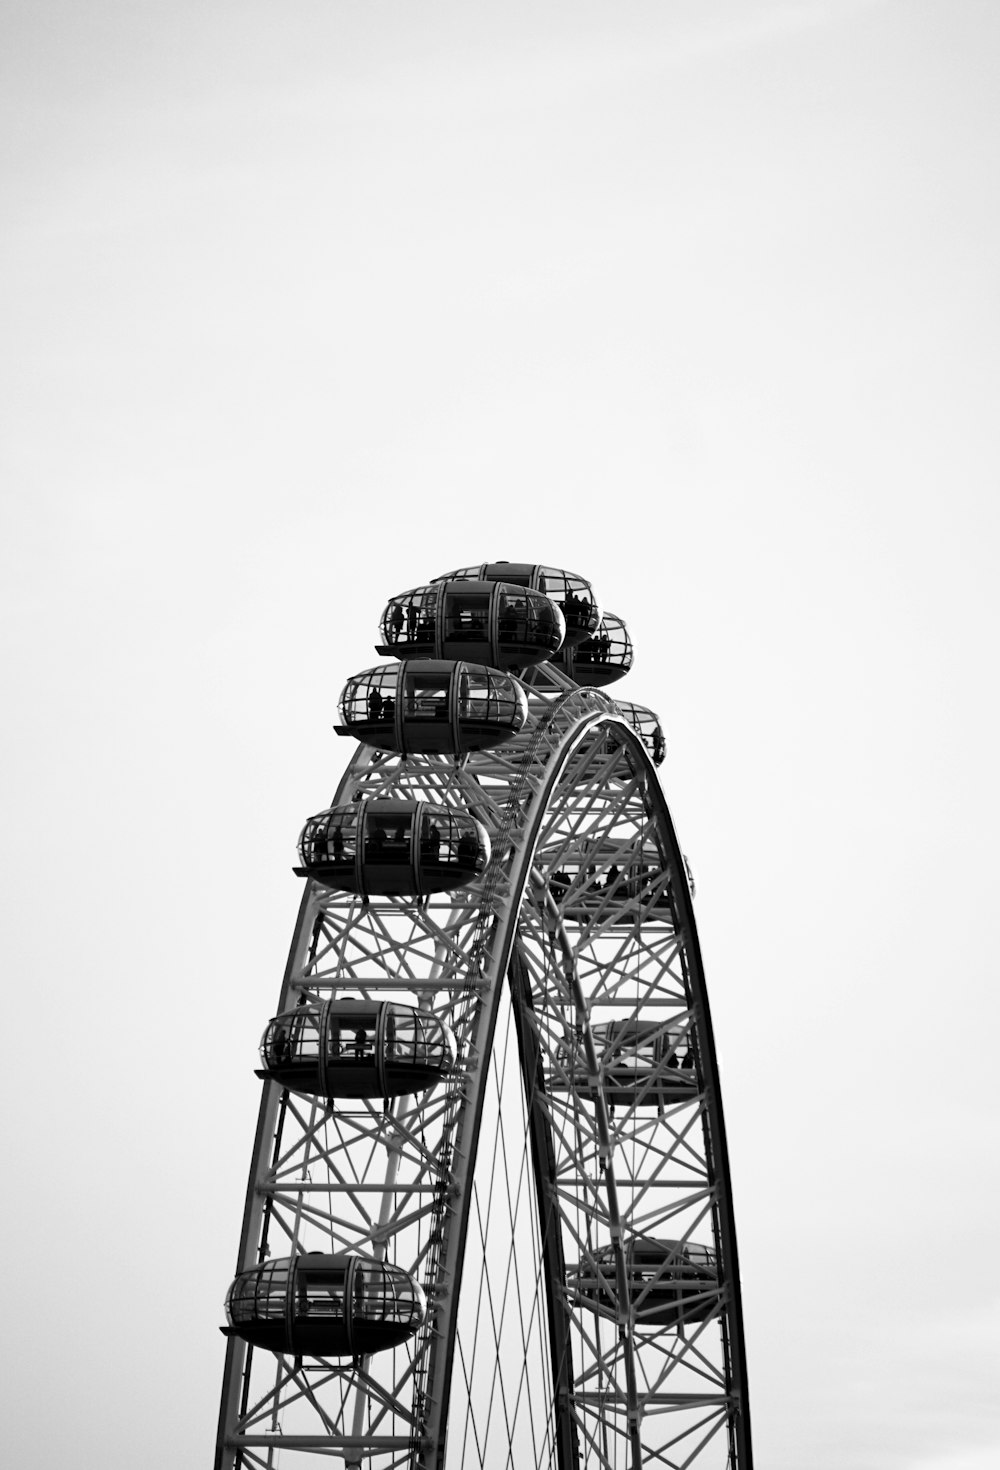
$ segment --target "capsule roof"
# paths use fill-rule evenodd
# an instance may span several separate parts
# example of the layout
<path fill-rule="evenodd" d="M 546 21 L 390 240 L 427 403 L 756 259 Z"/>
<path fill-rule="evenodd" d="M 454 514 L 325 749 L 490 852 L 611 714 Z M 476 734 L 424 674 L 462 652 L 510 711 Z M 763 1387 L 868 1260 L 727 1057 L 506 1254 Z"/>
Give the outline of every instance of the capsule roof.
<path fill-rule="evenodd" d="M 633 645 L 624 621 L 613 613 L 606 613 L 602 619 L 598 633 L 582 641 L 575 647 L 566 647 L 553 657 L 551 663 L 564 670 L 579 684 L 589 687 L 603 687 L 624 677 L 633 665 Z"/>

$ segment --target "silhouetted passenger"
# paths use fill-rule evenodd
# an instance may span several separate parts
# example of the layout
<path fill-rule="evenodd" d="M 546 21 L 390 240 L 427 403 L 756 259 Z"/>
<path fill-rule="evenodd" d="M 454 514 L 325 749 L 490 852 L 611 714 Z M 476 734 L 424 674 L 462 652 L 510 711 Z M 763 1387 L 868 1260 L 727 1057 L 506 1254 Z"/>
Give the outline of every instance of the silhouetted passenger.
<path fill-rule="evenodd" d="M 407 608 L 406 617 L 408 638 L 412 641 L 416 635 L 418 624 L 418 615 L 416 606 L 412 601 Z"/>
<path fill-rule="evenodd" d="M 339 861 L 343 858 L 344 848 L 344 842 L 343 831 L 339 824 L 332 828 L 332 843 L 334 860 Z"/>
<path fill-rule="evenodd" d="M 393 642 L 398 642 L 401 636 L 404 624 L 404 612 L 401 604 L 395 603 L 393 605 L 390 617 L 390 622 Z"/>
<path fill-rule="evenodd" d="M 551 892 L 554 898 L 559 901 L 564 897 L 570 886 L 570 879 L 568 873 L 561 870 L 553 874 L 549 884 Z"/>
<path fill-rule="evenodd" d="M 368 698 L 368 706 L 369 718 L 374 722 L 380 721 L 383 713 L 383 703 L 382 696 L 378 688 L 373 686 L 370 690 Z"/>
<path fill-rule="evenodd" d="M 439 861 L 441 842 L 441 832 L 436 822 L 432 820 L 426 826 L 422 841 L 422 850 L 425 856 L 434 862 Z"/>
<path fill-rule="evenodd" d="M 362 1059 L 364 1055 L 367 1038 L 367 1032 L 363 1026 L 359 1026 L 355 1033 L 354 1044 L 354 1050 L 356 1059 Z"/>

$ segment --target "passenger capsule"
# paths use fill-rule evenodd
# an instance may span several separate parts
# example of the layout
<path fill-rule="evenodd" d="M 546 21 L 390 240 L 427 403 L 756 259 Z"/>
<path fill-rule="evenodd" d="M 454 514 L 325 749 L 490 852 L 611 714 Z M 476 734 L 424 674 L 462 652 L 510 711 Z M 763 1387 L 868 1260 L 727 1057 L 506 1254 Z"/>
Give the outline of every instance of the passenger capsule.
<path fill-rule="evenodd" d="M 720 1310 L 719 1274 L 715 1252 L 709 1247 L 689 1241 L 657 1240 L 634 1236 L 625 1247 L 625 1275 L 630 1308 L 637 1326 L 680 1326 L 687 1322 L 702 1321 L 718 1315 Z M 583 1260 L 568 1277 L 568 1285 L 596 1309 L 612 1316 L 617 1315 L 618 1288 L 614 1247 L 605 1245 L 594 1252 L 592 1258 Z"/>
<path fill-rule="evenodd" d="M 654 764 L 658 766 L 662 763 L 667 753 L 666 740 L 659 718 L 653 711 L 638 704 L 617 700 L 618 708 L 640 738 Z"/>
<path fill-rule="evenodd" d="M 454 1035 L 446 1024 L 433 1015 L 402 1004 L 343 998 L 305 1004 L 271 1019 L 261 1042 L 262 1077 L 269 1077 L 293 1091 L 334 1100 L 340 1098 L 394 1097 L 420 1092 L 446 1077 L 455 1065 L 457 1050 Z"/>
<path fill-rule="evenodd" d="M 221 1331 L 273 1352 L 316 1357 L 358 1357 L 398 1345 L 418 1331 L 426 1316 L 426 1300 L 420 1285 L 402 1268 L 351 1254 L 312 1253 L 270 1260 L 238 1275 L 227 1293 L 225 1308 L 229 1325 Z"/>
<path fill-rule="evenodd" d="M 457 570 L 438 580 L 442 581 L 452 578 L 499 581 L 540 591 L 560 607 L 566 625 L 565 643 L 574 645 L 598 632 L 601 614 L 590 583 L 576 574 L 548 566 L 502 561 L 475 565 Z"/>
<path fill-rule="evenodd" d="M 590 923 L 596 920 L 604 923 L 633 925 L 639 917 L 645 922 L 660 919 L 672 923 L 675 916 L 671 884 L 664 869 L 639 861 L 620 868 L 614 858 L 621 853 L 608 853 L 596 848 L 586 854 L 583 862 L 564 859 L 561 867 L 548 875 L 548 890 L 564 920 L 576 923 Z"/>
<path fill-rule="evenodd" d="M 453 890 L 471 883 L 483 873 L 491 853 L 487 831 L 471 814 L 440 805 L 412 800 L 368 799 L 322 812 L 308 819 L 298 840 L 300 864 L 294 872 L 314 879 L 328 888 L 360 894 L 422 896 L 435 892 Z"/>
<path fill-rule="evenodd" d="M 638 1021 L 630 1018 L 593 1025 L 592 1034 L 605 1098 L 610 1104 L 631 1107 L 658 1107 L 692 1100 L 699 1094 L 696 1061 L 690 1031 L 661 1022 Z M 573 1086 L 584 1095 L 591 1089 L 582 1052 L 576 1049 L 573 1060 Z"/>
<path fill-rule="evenodd" d="M 550 658 L 562 646 L 566 628 L 561 610 L 539 591 L 501 582 L 449 580 L 410 590 L 390 600 L 381 620 L 382 643 L 376 645 L 379 654 L 401 658 L 456 659 L 484 662 L 503 670 L 520 669 Z"/>
<path fill-rule="evenodd" d="M 614 614 L 606 613 L 602 619 L 598 633 L 573 647 L 565 648 L 550 661 L 563 670 L 580 685 L 590 687 L 603 687 L 625 677 L 633 664 L 633 646 L 624 622 Z"/>
<path fill-rule="evenodd" d="M 336 726 L 338 734 L 350 735 L 378 749 L 395 751 L 404 755 L 433 752 L 459 755 L 473 750 L 493 748 L 514 737 L 526 722 L 528 713 L 527 694 L 511 674 L 463 661 L 409 659 L 363 671 L 348 681 L 340 698 L 341 725 Z"/>

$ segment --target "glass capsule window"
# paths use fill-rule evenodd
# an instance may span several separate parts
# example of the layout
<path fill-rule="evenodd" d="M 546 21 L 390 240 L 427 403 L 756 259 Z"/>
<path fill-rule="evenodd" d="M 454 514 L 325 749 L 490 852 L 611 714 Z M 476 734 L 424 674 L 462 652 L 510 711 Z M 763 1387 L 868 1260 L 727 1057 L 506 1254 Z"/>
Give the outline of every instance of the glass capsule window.
<path fill-rule="evenodd" d="M 684 1248 L 688 1259 L 695 1266 L 710 1270 L 716 1268 L 717 1260 L 715 1250 L 706 1245 L 694 1242 L 688 1242 Z"/>
<path fill-rule="evenodd" d="M 365 815 L 364 834 L 364 859 L 366 863 L 385 863 L 398 864 L 406 862 L 409 854 L 413 815 L 413 810 L 384 813 L 369 805 Z"/>
<path fill-rule="evenodd" d="M 394 720 L 397 677 L 397 665 L 366 670 L 348 681 L 340 697 L 340 712 L 344 725 L 390 723 Z"/>
<path fill-rule="evenodd" d="M 501 718 L 501 706 L 496 683 L 485 668 L 463 668 L 459 679 L 458 694 L 460 719 L 479 722 L 499 722 Z"/>
<path fill-rule="evenodd" d="M 473 817 L 467 814 L 455 812 L 445 808 L 435 808 L 433 812 L 424 810 L 419 845 L 421 867 L 449 867 L 474 868 L 477 875 L 483 871 L 489 855 L 488 839 Z"/>
<path fill-rule="evenodd" d="M 527 591 L 529 637 L 555 652 L 560 648 L 565 636 L 565 624 L 559 609 L 543 595 L 534 591 Z"/>
<path fill-rule="evenodd" d="M 528 588 L 516 589 L 511 586 L 504 586 L 499 597 L 498 630 L 500 643 L 521 642 L 553 652 L 559 649 L 563 640 L 565 629 L 560 612 L 547 597 Z"/>
<path fill-rule="evenodd" d="M 447 588 L 445 600 L 444 634 L 446 642 L 488 642 L 490 633 L 490 615 L 491 593 L 486 591 L 463 592 L 461 582 Z"/>
<path fill-rule="evenodd" d="M 604 1064 L 613 1068 L 653 1072 L 664 1066 L 668 1069 L 691 1068 L 694 1064 L 694 1055 L 688 1032 L 675 1028 L 667 1028 L 650 1023 L 612 1022 L 606 1026 L 593 1028 L 595 1043 L 602 1047 Z"/>
<path fill-rule="evenodd" d="M 373 1007 L 369 1013 L 355 1011 L 338 1013 L 335 1004 L 330 1007 L 327 1025 L 327 1055 L 332 1061 L 343 1059 L 361 1062 L 375 1062 L 377 1055 L 377 1029 L 378 1015 L 377 1008 Z"/>
<path fill-rule="evenodd" d="M 664 1241 L 641 1239 L 630 1242 L 626 1254 L 632 1273 L 649 1272 L 653 1277 L 657 1275 L 668 1276 L 672 1273 L 686 1273 L 688 1268 L 713 1269 L 717 1260 L 713 1248 L 696 1242 L 668 1240 Z"/>
<path fill-rule="evenodd" d="M 400 1327 L 416 1327 L 422 1322 L 424 1314 L 424 1302 L 421 1290 L 408 1274 L 388 1263 L 365 1262 L 359 1264 L 354 1302 L 354 1321 L 363 1320 L 379 1323 L 395 1324 Z"/>
<path fill-rule="evenodd" d="M 305 1317 L 312 1318 L 344 1319 L 346 1315 L 346 1293 L 350 1262 L 345 1260 L 336 1264 L 311 1265 L 306 1261 L 300 1261 L 296 1276 L 295 1316 L 298 1320 Z M 361 1285 L 360 1274 L 355 1267 L 355 1290 Z"/>
<path fill-rule="evenodd" d="M 624 1038 L 617 1038 L 605 1060 L 616 1068 L 624 1067 L 651 1071 L 655 1069 L 658 1059 L 658 1046 L 655 1038 L 637 1038 L 630 1041 Z"/>
<path fill-rule="evenodd" d="M 552 873 L 549 879 L 550 892 L 557 902 L 562 902 L 574 887 L 579 890 L 572 898 L 572 902 L 585 902 L 595 901 L 605 893 L 623 900 L 629 895 L 629 888 L 622 878 L 622 870 L 614 862 L 605 868 L 602 864 L 592 863 L 584 867 L 578 864 L 569 864 Z"/>
<path fill-rule="evenodd" d="M 516 640 L 523 641 L 529 638 L 529 607 L 527 590 L 517 591 L 505 586 L 499 597 L 498 608 L 498 632 L 501 643 Z"/>
<path fill-rule="evenodd" d="M 415 669 L 404 673 L 404 701 L 403 708 L 404 720 L 449 722 L 450 670 L 441 668 L 434 670 Z"/>
<path fill-rule="evenodd" d="M 671 908 L 672 904 L 669 880 L 664 883 L 665 869 L 640 862 L 632 864 L 624 871 L 624 885 L 626 893 L 644 903 L 653 901 L 655 907 Z"/>
<path fill-rule="evenodd" d="M 317 1006 L 305 1006 L 274 1018 L 270 1021 L 261 1044 L 261 1056 L 264 1067 L 269 1070 L 278 1070 L 290 1064 L 318 1061 L 322 1047 L 321 1020 L 321 1008 Z"/>
<path fill-rule="evenodd" d="M 433 654 L 437 630 L 438 591 L 433 587 L 424 587 L 410 590 L 390 600 L 381 620 L 381 632 L 384 645 L 396 646 L 410 654 L 424 651 L 429 656 Z"/>
<path fill-rule="evenodd" d="M 605 666 L 628 670 L 633 663 L 633 646 L 623 621 L 615 615 L 608 613 L 603 618 L 596 634 L 580 643 L 575 650 L 575 663 L 578 668 Z"/>
<path fill-rule="evenodd" d="M 633 1277 L 640 1273 L 654 1275 L 661 1273 L 666 1276 L 673 1270 L 682 1271 L 692 1266 L 698 1269 L 714 1270 L 718 1261 L 713 1248 L 697 1242 L 666 1240 L 645 1240 L 630 1241 L 625 1249 L 626 1269 Z M 615 1247 L 607 1243 L 593 1251 L 594 1264 L 603 1267 L 612 1267 L 615 1259 Z M 595 1269 L 585 1261 L 581 1263 L 581 1274 L 595 1275 Z"/>
<path fill-rule="evenodd" d="M 311 817 L 306 823 L 299 840 L 299 855 L 305 867 L 315 866 L 319 867 L 342 864 L 346 867 L 353 864 L 357 849 L 358 833 L 358 814 L 356 808 L 337 808 Z"/>
<path fill-rule="evenodd" d="M 262 1266 L 238 1276 L 227 1294 L 226 1309 L 230 1321 L 234 1327 L 263 1321 L 282 1322 L 285 1318 L 288 1288 L 293 1261 L 285 1258 L 269 1261 Z"/>
<path fill-rule="evenodd" d="M 459 720 L 471 723 L 495 725 L 515 732 L 521 729 L 527 718 L 527 700 L 522 690 L 509 676 L 474 665 L 461 669 L 458 687 L 458 704 Z"/>
<path fill-rule="evenodd" d="M 666 738 L 658 716 L 652 711 L 640 705 L 618 700 L 618 708 L 640 738 L 655 765 L 660 765 L 667 754 Z"/>
<path fill-rule="evenodd" d="M 576 642 L 594 633 L 598 628 L 600 620 L 600 610 L 594 598 L 592 587 L 584 578 L 557 568 L 541 567 L 537 583 L 538 590 L 544 592 L 559 608 L 565 620 L 567 640 Z"/>
<path fill-rule="evenodd" d="M 446 1068 L 454 1058 L 454 1043 L 444 1025 L 433 1016 L 424 1015 L 409 1008 L 391 1006 L 387 1015 L 385 1029 L 385 1055 L 387 1064 L 400 1064 Z"/>

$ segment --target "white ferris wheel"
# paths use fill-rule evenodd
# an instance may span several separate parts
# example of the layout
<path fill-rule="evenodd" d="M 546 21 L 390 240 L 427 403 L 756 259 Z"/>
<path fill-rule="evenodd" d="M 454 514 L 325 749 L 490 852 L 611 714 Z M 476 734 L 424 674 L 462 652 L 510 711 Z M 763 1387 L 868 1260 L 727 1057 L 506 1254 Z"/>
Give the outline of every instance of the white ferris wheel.
<path fill-rule="evenodd" d="M 752 1470 L 737 1251 L 715 1049 L 692 905 L 693 885 L 655 770 L 666 752 L 657 715 L 601 692 L 630 669 L 633 649 L 623 620 L 601 610 L 586 580 L 548 566 L 503 562 L 467 567 L 390 600 L 381 620 L 380 664 L 347 680 L 337 730 L 357 744 L 330 807 L 304 823 L 297 870 L 307 879 L 277 1006 L 261 1040 L 262 1098 L 235 1274 L 226 1299 L 227 1346 L 216 1470 L 317 1470 L 321 1462 L 373 1470 Z"/>

